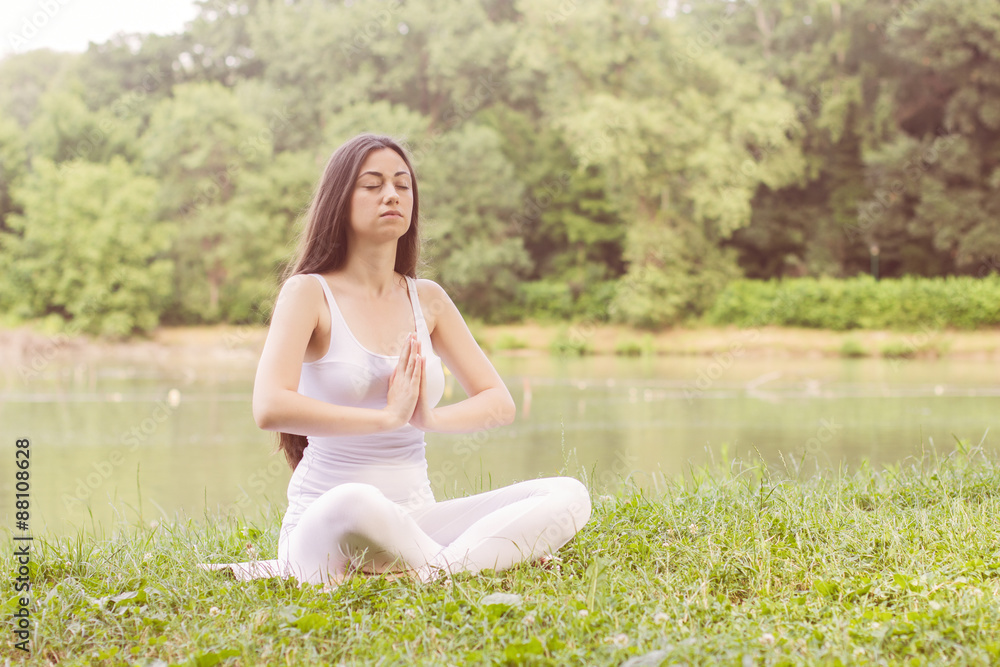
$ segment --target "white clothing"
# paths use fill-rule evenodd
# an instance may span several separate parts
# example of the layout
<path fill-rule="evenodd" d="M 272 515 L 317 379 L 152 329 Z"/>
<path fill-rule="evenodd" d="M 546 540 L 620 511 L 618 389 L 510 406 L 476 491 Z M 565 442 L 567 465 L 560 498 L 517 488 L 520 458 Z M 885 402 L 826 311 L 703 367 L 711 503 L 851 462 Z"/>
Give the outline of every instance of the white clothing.
<path fill-rule="evenodd" d="M 508 568 L 519 562 L 551 554 L 568 542 L 590 518 L 591 507 L 588 489 L 575 478 L 559 477 L 528 480 L 471 496 L 436 502 L 428 480 L 423 432 L 407 424 L 395 431 L 362 436 L 311 437 L 288 484 L 288 507 L 279 533 L 278 559 L 228 564 L 201 564 L 206 570 L 231 567 L 239 580 L 271 576 L 295 576 L 300 582 L 334 583 L 356 568 L 376 572 L 413 569 L 421 581 L 429 581 L 444 573 Z M 321 281 L 331 313 L 330 351 L 318 361 L 303 364 L 299 393 L 335 404 L 384 409 L 389 378 L 399 359 L 366 350 L 351 333 L 323 276 L 313 274 Z M 443 394 L 444 378 L 441 360 L 435 355 L 418 298 L 414 279 L 405 278 L 428 375 L 427 389 L 434 406 Z"/>
<path fill-rule="evenodd" d="M 390 499 L 412 509 L 435 501 L 427 475 L 424 432 L 407 424 L 393 431 L 364 435 L 318 437 L 308 436 L 309 443 L 289 482 L 287 497 L 289 505 L 279 535 L 279 559 L 287 559 L 288 537 L 306 508 L 322 494 L 335 486 L 350 482 L 364 482 L 376 486 Z M 400 357 L 378 354 L 363 347 L 350 330 L 324 278 L 318 274 L 311 274 L 322 284 L 331 315 L 331 332 L 328 352 L 318 361 L 303 363 L 298 390 L 300 394 L 338 405 L 382 409 L 387 405 L 388 382 Z M 444 390 L 443 362 L 435 354 L 419 301 L 414 279 L 406 276 L 409 297 L 422 355 L 426 357 L 427 387 L 432 407 L 440 401 Z"/>

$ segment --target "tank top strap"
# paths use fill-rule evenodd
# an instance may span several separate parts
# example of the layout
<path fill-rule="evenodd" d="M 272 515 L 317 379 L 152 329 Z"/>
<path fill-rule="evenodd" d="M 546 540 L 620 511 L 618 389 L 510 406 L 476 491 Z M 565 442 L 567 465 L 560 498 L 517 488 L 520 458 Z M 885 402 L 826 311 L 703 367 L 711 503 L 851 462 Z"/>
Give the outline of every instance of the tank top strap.
<path fill-rule="evenodd" d="M 416 283 L 415 279 L 405 275 L 414 316 L 418 332 L 421 336 L 429 338 L 429 333 L 419 300 Z"/>
<path fill-rule="evenodd" d="M 340 313 L 327 282 L 323 277 L 323 276 L 317 273 L 313 273 L 311 274 L 307 274 L 316 278 L 320 283 L 325 293 L 327 302 L 333 321 L 338 320 Z M 343 319 L 341 315 L 339 319 Z"/>

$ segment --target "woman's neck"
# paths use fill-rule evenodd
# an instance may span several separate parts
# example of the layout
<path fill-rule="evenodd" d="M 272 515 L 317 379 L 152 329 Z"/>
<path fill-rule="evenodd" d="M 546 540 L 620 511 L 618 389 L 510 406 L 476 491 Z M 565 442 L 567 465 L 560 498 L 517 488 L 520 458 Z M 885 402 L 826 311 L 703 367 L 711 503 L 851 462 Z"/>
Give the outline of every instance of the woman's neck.
<path fill-rule="evenodd" d="M 361 293 L 370 299 L 379 299 L 398 289 L 399 281 L 398 275 L 395 271 L 395 247 L 391 247 L 390 252 L 380 249 L 372 249 L 367 252 L 361 249 L 352 251 L 340 271 Z"/>

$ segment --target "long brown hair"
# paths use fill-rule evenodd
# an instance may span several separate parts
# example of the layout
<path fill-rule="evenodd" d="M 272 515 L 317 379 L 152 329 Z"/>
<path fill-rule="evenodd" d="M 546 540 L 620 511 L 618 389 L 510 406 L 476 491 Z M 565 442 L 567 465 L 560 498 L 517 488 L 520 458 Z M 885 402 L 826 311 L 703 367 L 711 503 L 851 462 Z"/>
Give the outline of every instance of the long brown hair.
<path fill-rule="evenodd" d="M 348 252 L 347 233 L 350 226 L 351 204 L 355 182 L 362 165 L 372 151 L 387 148 L 392 149 L 402 158 L 411 174 L 413 203 L 410 228 L 397 242 L 395 271 L 415 279 L 420 246 L 419 237 L 419 202 L 417 178 L 405 150 L 392 137 L 364 132 L 341 145 L 331 156 L 315 189 L 306 217 L 305 226 L 299 237 L 295 259 L 288 266 L 282 279 L 282 284 L 294 275 L 335 271 L 344 265 Z M 306 436 L 281 432 L 278 447 L 282 450 L 291 468 L 296 468 L 308 443 Z"/>

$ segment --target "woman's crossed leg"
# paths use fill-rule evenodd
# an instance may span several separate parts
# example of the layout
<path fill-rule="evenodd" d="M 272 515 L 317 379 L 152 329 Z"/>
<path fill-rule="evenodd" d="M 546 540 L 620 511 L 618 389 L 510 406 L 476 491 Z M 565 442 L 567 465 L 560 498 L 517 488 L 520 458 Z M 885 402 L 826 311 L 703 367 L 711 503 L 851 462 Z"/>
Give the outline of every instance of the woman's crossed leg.
<path fill-rule="evenodd" d="M 438 502 L 412 510 L 390 500 L 375 486 L 361 483 L 345 483 L 332 488 L 310 504 L 289 536 L 288 553 L 289 565 L 298 579 L 312 583 L 339 584 L 355 569 L 373 573 L 406 571 L 421 581 L 430 581 L 441 575 L 486 569 L 503 570 L 516 564 L 553 553 L 570 541 L 591 517 L 591 502 L 585 485 L 572 477 L 552 477 L 524 481 L 475 495 Z"/>

